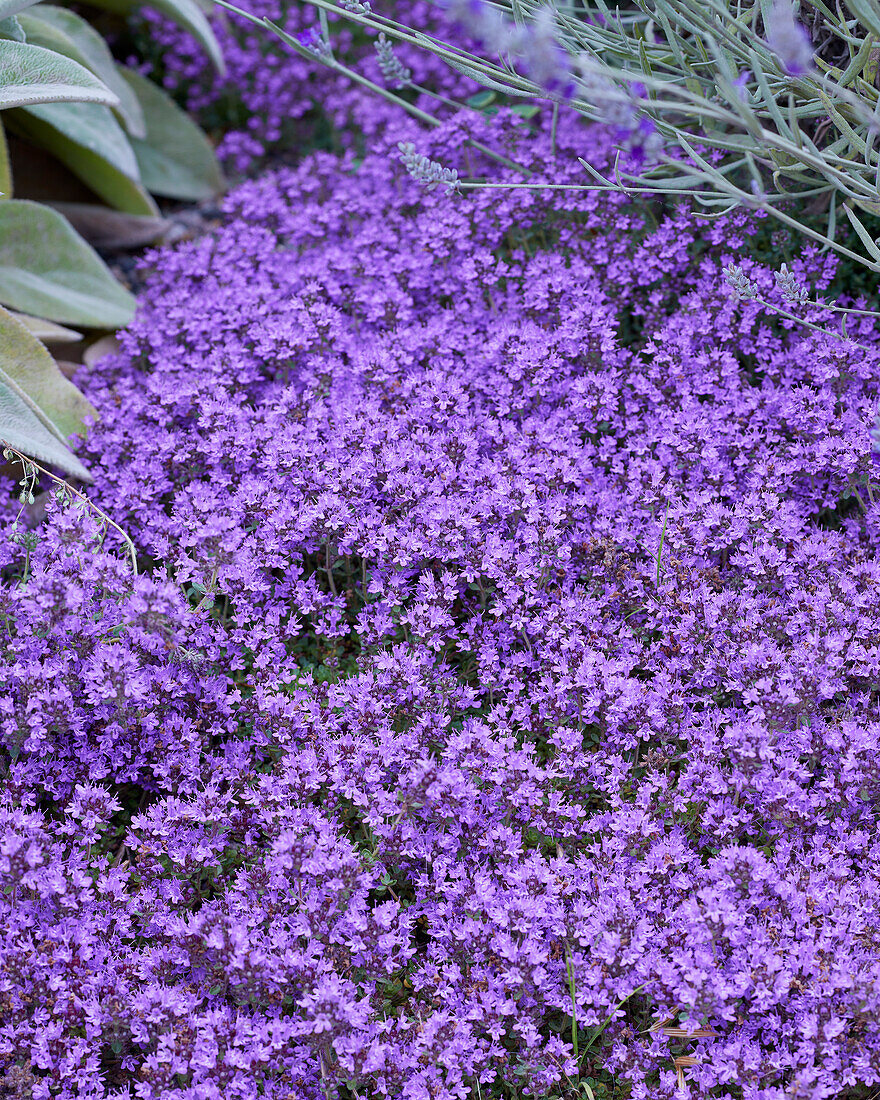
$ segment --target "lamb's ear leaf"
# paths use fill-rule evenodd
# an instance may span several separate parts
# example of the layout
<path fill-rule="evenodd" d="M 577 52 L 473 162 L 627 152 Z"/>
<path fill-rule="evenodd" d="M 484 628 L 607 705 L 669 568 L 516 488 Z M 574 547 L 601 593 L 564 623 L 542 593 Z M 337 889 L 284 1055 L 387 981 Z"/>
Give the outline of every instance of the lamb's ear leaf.
<path fill-rule="evenodd" d="M 12 197 L 13 191 L 13 182 L 8 147 L 2 123 L 0 121 L 0 199 L 8 199 Z"/>
<path fill-rule="evenodd" d="M 73 384 L 64 377 L 44 346 L 19 320 L 0 306 L 0 441 L 39 461 L 49 463 L 84 481 L 92 481 L 91 475 L 66 445 L 66 436 L 84 432 L 83 416 L 95 414 L 95 410 Z"/>
<path fill-rule="evenodd" d="M 67 57 L 43 47 L 6 39 L 0 39 L 0 111 L 32 105 L 72 101 L 104 104 L 113 107 L 119 107 L 119 98 L 86 68 Z"/>
<path fill-rule="evenodd" d="M 58 441 L 43 425 L 14 391 L 9 389 L 0 376 L 0 445 L 9 446 L 42 463 L 56 467 L 86 483 L 92 483 L 94 479 L 87 469 L 66 446 Z"/>
<path fill-rule="evenodd" d="M 17 16 L 13 15 L 4 19 L 0 19 L 0 38 L 7 39 L 22 43 L 26 42 L 26 37 Z"/>
<path fill-rule="evenodd" d="M 67 9 L 41 2 L 36 8 L 23 14 L 19 20 L 29 43 L 53 50 L 79 63 L 96 75 L 118 97 L 120 105 L 117 112 L 129 133 L 139 137 L 145 136 L 145 123 L 137 98 L 117 72 L 116 64 L 104 39 L 84 18 Z"/>
<path fill-rule="evenodd" d="M 48 343 L 72 343 L 79 342 L 82 338 L 82 334 L 73 330 L 42 318 L 35 317 L 15 311 L 9 310 L 9 314 L 22 324 L 34 336 L 39 340 Z"/>
<path fill-rule="evenodd" d="M 211 198 L 223 191 L 224 181 L 213 148 L 205 135 L 181 108 L 161 89 L 138 73 L 120 67 L 120 75 L 138 99 L 147 126 L 144 140 L 132 136 L 130 140 L 136 157 L 142 183 L 153 194 L 185 201 L 198 201 Z"/>
<path fill-rule="evenodd" d="M 0 20 L 5 20 L 15 16 L 22 11 L 36 4 L 40 0 L 0 0 Z"/>
<path fill-rule="evenodd" d="M 140 181 L 136 158 L 128 139 L 111 111 L 102 105 L 82 103 L 58 103 L 30 107 L 10 113 L 8 119 L 9 129 L 55 156 L 111 207 L 128 213 L 158 217 L 158 208 Z"/>
<path fill-rule="evenodd" d="M 171 228 L 172 222 L 167 219 L 143 215 L 134 215 L 112 209 L 103 204 L 56 201 L 50 201 L 47 205 L 61 213 L 77 232 L 93 247 L 100 250 L 112 250 L 138 248 L 154 243 Z"/>
<path fill-rule="evenodd" d="M 0 303 L 25 313 L 61 323 L 97 328 L 116 329 L 128 323 L 134 314 L 135 298 L 117 282 L 97 253 L 76 233 L 62 215 L 40 203 L 24 200 L 0 201 Z"/>
<path fill-rule="evenodd" d="M 221 76 L 226 73 L 220 46 L 207 18 L 196 0 L 152 0 L 142 5 L 139 0 L 89 0 L 93 5 L 120 15 L 130 15 L 144 5 L 159 11 L 193 35 L 208 55 Z"/>

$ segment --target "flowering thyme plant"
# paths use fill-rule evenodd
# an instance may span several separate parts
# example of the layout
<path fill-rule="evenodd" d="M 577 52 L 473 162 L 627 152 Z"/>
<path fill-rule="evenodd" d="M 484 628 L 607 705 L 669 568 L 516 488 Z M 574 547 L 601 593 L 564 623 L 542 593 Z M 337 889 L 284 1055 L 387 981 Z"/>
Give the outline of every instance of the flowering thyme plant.
<path fill-rule="evenodd" d="M 610 171 L 616 136 L 569 113 L 532 124 L 508 109 L 457 117 L 429 130 L 401 116 L 367 155 L 320 153 L 230 194 L 217 235 L 153 254 L 141 310 L 120 345 L 82 380 L 101 417 L 86 441 L 95 502 L 137 545 L 137 577 L 99 514 L 50 497 L 44 521 L 25 512 L 30 540 L 0 539 L 3 695 L 0 711 L 0 1081 L 6 1096 L 65 1100 L 346 1100 L 614 1096 L 787 1100 L 798 1095 L 853 1100 L 880 1086 L 880 863 L 878 738 L 880 521 L 867 433 L 878 397 L 880 347 L 869 319 L 853 312 L 848 337 L 815 331 L 762 304 L 815 324 L 837 261 L 809 246 L 787 256 L 783 277 L 746 254 L 762 219 L 736 212 L 707 224 L 680 208 L 650 218 L 621 194 L 549 189 L 579 180 L 578 154 Z M 428 159 L 505 184 L 519 179 L 514 162 L 549 187 L 428 195 L 395 159 L 402 140 Z M 2 516 L 10 535 L 21 507 L 12 480 Z M 755 297 L 737 298 L 723 276 L 732 264 Z"/>

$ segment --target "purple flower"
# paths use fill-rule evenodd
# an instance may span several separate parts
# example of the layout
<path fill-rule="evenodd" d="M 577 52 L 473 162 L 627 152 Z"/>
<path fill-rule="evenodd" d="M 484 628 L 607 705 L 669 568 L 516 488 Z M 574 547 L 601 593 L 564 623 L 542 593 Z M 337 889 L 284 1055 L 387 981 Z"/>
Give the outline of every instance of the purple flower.
<path fill-rule="evenodd" d="M 625 195 L 501 187 L 446 203 L 424 202 L 394 161 L 401 141 L 434 167 L 466 148 L 474 173 L 503 184 L 519 176 L 481 153 L 478 142 L 528 166 L 534 182 L 580 183 L 579 155 L 608 172 L 627 137 L 567 111 L 539 113 L 526 128 L 514 111 L 462 112 L 428 131 L 381 106 L 368 149 L 316 154 L 232 190 L 215 233 L 147 256 L 138 317 L 82 382 L 101 416 L 83 443 L 97 504 L 133 534 L 143 560 L 135 579 L 111 530 L 56 496 L 21 513 L 10 476 L 0 499 L 0 770 L 0 1092 L 36 1100 L 324 1100 L 328 1095 L 459 1100 L 481 1083 L 483 1093 L 559 1096 L 578 1075 L 571 1034 L 596 1036 L 590 1054 L 603 1084 L 657 1100 L 681 1094 L 675 1060 L 686 1047 L 695 1062 L 682 1070 L 692 1095 L 837 1096 L 880 1084 L 880 864 L 877 684 L 880 680 L 880 525 L 867 432 L 880 398 L 880 344 L 870 319 L 852 322 L 867 351 L 806 329 L 767 324 L 759 302 L 778 293 L 776 273 L 751 248 L 761 221 L 745 210 L 707 221 L 675 205 L 653 225 Z M 807 244 L 783 272 L 785 286 L 828 291 L 837 260 Z"/>
<path fill-rule="evenodd" d="M 554 14 L 550 8 L 540 8 L 529 23 L 521 25 L 512 24 L 484 0 L 448 0 L 444 6 L 456 25 L 485 49 L 500 57 L 510 57 L 518 62 L 524 76 L 545 90 L 565 98 L 571 98 L 575 92 L 572 71 L 572 60 L 558 40 L 558 31 Z"/>
<path fill-rule="evenodd" d="M 813 70 L 813 44 L 805 27 L 795 19 L 792 0 L 773 0 L 765 19 L 765 28 L 766 40 L 771 49 L 777 54 L 784 68 L 790 75 L 801 76 Z"/>
<path fill-rule="evenodd" d="M 642 116 L 638 120 L 633 128 L 626 128 L 619 132 L 620 138 L 634 165 L 637 169 L 656 160 L 663 147 L 663 141 L 652 119 Z"/>
<path fill-rule="evenodd" d="M 880 455 L 880 410 L 878 410 L 872 427 L 869 434 L 872 446 L 872 451 L 874 455 Z"/>
<path fill-rule="evenodd" d="M 742 102 L 748 102 L 749 96 L 747 85 L 753 74 L 750 70 L 743 70 L 733 82 L 734 86 L 737 90 L 737 94 Z"/>
<path fill-rule="evenodd" d="M 509 49 L 519 60 L 523 74 L 544 90 L 568 99 L 576 93 L 572 72 L 572 59 L 559 42 L 555 16 L 550 8 L 541 8 L 530 22 L 511 33 Z"/>

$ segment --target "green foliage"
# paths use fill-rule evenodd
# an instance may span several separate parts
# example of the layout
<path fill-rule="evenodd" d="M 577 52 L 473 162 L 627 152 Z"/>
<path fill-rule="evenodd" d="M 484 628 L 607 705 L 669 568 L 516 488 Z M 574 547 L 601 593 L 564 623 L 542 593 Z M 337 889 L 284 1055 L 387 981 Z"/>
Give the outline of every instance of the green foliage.
<path fill-rule="evenodd" d="M 51 153 L 114 209 L 135 215 L 157 216 L 158 209 L 140 179 L 137 158 L 128 138 L 109 108 L 91 104 L 52 104 L 11 112 L 6 120 L 10 130 Z"/>
<path fill-rule="evenodd" d="M 134 298 L 116 282 L 103 262 L 61 215 L 47 206 L 24 200 L 0 201 L 0 302 L 20 311 L 57 322 L 88 327 L 115 328 L 126 324 L 134 310 Z"/>
<path fill-rule="evenodd" d="M 182 200 L 208 197 L 222 190 L 223 181 L 208 140 L 159 88 L 142 80 L 115 63 L 103 39 L 80 15 L 56 6 L 19 0 L 6 0 L 30 8 L 14 21 L 26 41 L 0 40 L 0 77 L 5 56 L 42 58 L 45 70 L 35 92 L 0 79 L 0 108 L 17 108 L 3 116 L 4 124 L 16 134 L 50 152 L 114 209 L 147 216 L 158 213 L 149 191 Z M 156 5 L 194 32 L 220 65 L 216 41 L 201 11 L 189 0 L 164 1 Z M 69 90 L 57 80 L 56 70 L 80 81 Z"/>
<path fill-rule="evenodd" d="M 5 310 L 0 313 L 0 441 L 87 481 L 88 473 L 63 443 L 67 435 L 82 428 L 81 415 L 66 414 L 86 406 L 83 398 L 60 373 L 37 336 L 58 337 L 53 322 L 111 330 L 126 324 L 133 315 L 135 300 L 114 278 L 108 267 L 59 212 L 36 202 L 13 200 L 16 166 L 10 159 L 4 131 L 48 152 L 112 209 L 134 217 L 153 218 L 160 213 L 151 193 L 186 201 L 209 198 L 223 190 L 223 180 L 212 148 L 204 135 L 163 91 L 117 64 L 102 36 L 80 15 L 63 7 L 26 0 L 0 0 L 0 193 L 0 302 L 29 316 L 26 324 Z M 196 0 L 155 0 L 155 5 L 194 34 L 220 69 L 223 63 L 215 37 Z M 95 5 L 126 15 L 134 5 L 122 0 Z M 68 404 L 67 413 L 34 395 L 50 396 Z"/>
<path fill-rule="evenodd" d="M 117 97 L 98 78 L 77 62 L 45 48 L 6 38 L 0 40 L 0 110 L 37 104 L 65 102 L 73 100 L 114 105 L 118 102 Z"/>
<path fill-rule="evenodd" d="M 152 194 L 193 201 L 210 198 L 222 189 L 223 181 L 212 147 L 202 131 L 169 97 L 150 81 L 131 70 L 122 70 L 123 79 L 135 96 L 145 121 L 145 131 L 142 140 L 132 135 L 129 140 L 134 152 L 141 181 Z"/>
<path fill-rule="evenodd" d="M 0 434 L 5 444 L 58 467 L 81 480 L 91 480 L 88 473 L 66 444 L 68 435 L 83 431 L 83 416 L 95 413 L 88 402 L 62 374 L 46 349 L 24 324 L 0 306 Z"/>
<path fill-rule="evenodd" d="M 90 70 L 112 91 L 119 101 L 116 113 L 131 137 L 142 138 L 146 137 L 146 125 L 138 99 L 121 74 L 104 40 L 85 19 L 69 10 L 41 2 L 37 7 L 20 15 L 18 19 L 29 43 L 51 49 L 77 62 Z"/>

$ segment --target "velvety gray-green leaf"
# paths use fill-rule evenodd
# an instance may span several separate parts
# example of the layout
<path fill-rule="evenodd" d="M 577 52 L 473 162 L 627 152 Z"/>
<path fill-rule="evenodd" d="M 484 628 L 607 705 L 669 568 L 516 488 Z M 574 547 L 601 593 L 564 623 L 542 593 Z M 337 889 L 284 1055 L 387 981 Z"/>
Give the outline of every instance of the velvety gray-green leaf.
<path fill-rule="evenodd" d="M 84 432 L 83 416 L 95 414 L 95 410 L 74 385 L 63 376 L 46 349 L 23 323 L 0 307 L 0 440 L 37 459 L 49 462 L 84 480 L 91 480 L 89 474 L 67 447 L 66 437 Z"/>
<path fill-rule="evenodd" d="M 100 257 L 76 233 L 60 214 L 39 203 L 19 200 L 0 201 L 0 302 L 16 310 L 60 323 L 99 328 L 115 329 L 127 324 L 134 312 L 135 300 L 115 279 Z"/>
<path fill-rule="evenodd" d="M 35 405 L 37 414 L 63 443 L 72 434 L 85 434 L 84 418 L 88 416 L 97 417 L 96 410 L 78 389 L 60 371 L 54 359 L 26 323 L 9 311 L 0 307 L 0 369 L 4 383 L 18 387 L 25 400 Z"/>
<path fill-rule="evenodd" d="M 20 22 L 29 43 L 57 51 L 86 67 L 117 95 L 120 102 L 118 113 L 130 134 L 143 138 L 146 132 L 143 116 L 139 103 L 129 87 L 119 75 L 115 62 L 103 37 L 82 17 L 67 9 L 42 3 L 21 16 Z"/>
<path fill-rule="evenodd" d="M 11 16 L 7 18 L 0 20 L 0 38 L 25 43 L 26 37 L 19 20 L 17 16 Z"/>
<path fill-rule="evenodd" d="M 136 159 L 128 139 L 109 108 L 96 104 L 59 103 L 29 107 L 16 114 L 16 121 L 23 115 L 42 121 L 74 144 L 90 150 L 131 179 L 138 180 L 139 176 Z"/>
<path fill-rule="evenodd" d="M 75 101 L 119 107 L 119 99 L 107 86 L 85 67 L 67 57 L 42 47 L 9 40 L 0 40 L 0 110 L 39 104 L 50 104 Z"/>
<path fill-rule="evenodd" d="M 146 123 L 146 138 L 142 140 L 132 137 L 131 144 L 136 157 L 142 183 L 151 193 L 187 201 L 198 201 L 212 197 L 222 190 L 224 181 L 212 147 L 206 136 L 184 112 L 156 85 L 133 71 L 120 68 L 120 75 L 138 98 Z"/>
<path fill-rule="evenodd" d="M 59 468 L 68 474 L 88 483 L 92 483 L 94 479 L 75 455 L 48 430 L 16 393 L 5 386 L 0 371 L 0 442 L 42 463 Z"/>
<path fill-rule="evenodd" d="M 223 74 L 225 70 L 221 49 L 207 18 L 195 0 L 150 0 L 150 3 L 143 5 L 137 0 L 89 0 L 97 7 L 123 15 L 129 15 L 142 6 L 149 6 L 161 12 L 193 35 L 206 52 L 219 72 Z"/>
<path fill-rule="evenodd" d="M 0 0 L 0 20 L 4 20 L 16 15 L 20 12 L 36 4 L 39 0 Z"/>
<path fill-rule="evenodd" d="M 124 249 L 139 248 L 156 242 L 171 229 L 172 222 L 167 219 L 141 215 L 134 215 L 110 209 L 106 205 L 94 203 L 49 202 L 49 205 L 63 215 L 81 237 L 97 249 Z"/>
<path fill-rule="evenodd" d="M 51 104 L 9 113 L 8 122 L 10 129 L 54 155 L 110 206 L 129 213 L 156 217 L 158 209 L 141 183 L 136 158 L 128 139 L 111 112 L 106 108 L 90 104 Z"/>
<path fill-rule="evenodd" d="M 12 197 L 13 191 L 13 184 L 9 154 L 4 129 L 0 120 L 0 199 L 7 199 Z"/>
<path fill-rule="evenodd" d="M 81 333 L 42 318 L 35 317 L 14 311 L 7 311 L 10 315 L 27 328 L 30 333 L 42 342 L 51 343 L 75 343 L 82 339 Z"/>

